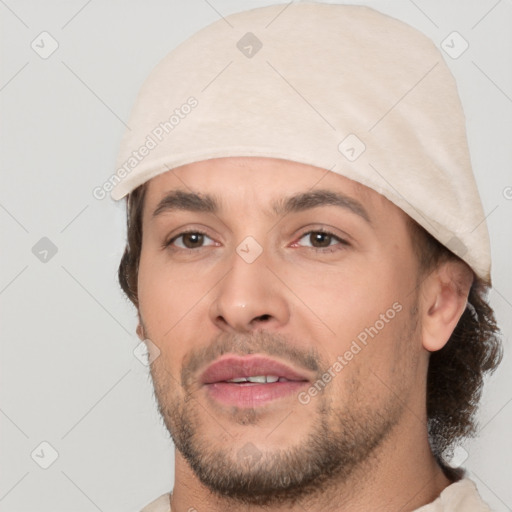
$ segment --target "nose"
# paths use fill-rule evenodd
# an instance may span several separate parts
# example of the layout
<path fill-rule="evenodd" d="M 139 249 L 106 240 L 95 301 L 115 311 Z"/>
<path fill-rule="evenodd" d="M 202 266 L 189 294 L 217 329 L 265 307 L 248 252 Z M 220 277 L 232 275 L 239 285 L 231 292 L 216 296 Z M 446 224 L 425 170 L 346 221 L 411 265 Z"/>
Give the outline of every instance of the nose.
<path fill-rule="evenodd" d="M 284 285 L 267 266 L 266 258 L 262 255 L 250 264 L 235 252 L 231 259 L 232 267 L 214 290 L 214 297 L 210 307 L 210 319 L 216 326 L 225 331 L 248 332 L 264 328 L 273 330 L 283 326 L 288 322 L 290 313 Z"/>

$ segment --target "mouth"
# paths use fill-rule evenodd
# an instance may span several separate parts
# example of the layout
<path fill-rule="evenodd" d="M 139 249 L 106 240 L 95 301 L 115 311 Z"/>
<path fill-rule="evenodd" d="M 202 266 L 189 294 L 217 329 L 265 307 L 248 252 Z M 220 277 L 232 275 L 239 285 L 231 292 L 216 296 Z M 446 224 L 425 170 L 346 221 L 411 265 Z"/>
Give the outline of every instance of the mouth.
<path fill-rule="evenodd" d="M 201 383 L 213 400 L 225 405 L 241 407 L 255 407 L 264 405 L 270 402 L 296 393 L 302 388 L 310 383 L 309 372 L 297 370 L 278 361 L 258 355 L 245 356 L 225 355 L 207 367 L 201 376 Z"/>

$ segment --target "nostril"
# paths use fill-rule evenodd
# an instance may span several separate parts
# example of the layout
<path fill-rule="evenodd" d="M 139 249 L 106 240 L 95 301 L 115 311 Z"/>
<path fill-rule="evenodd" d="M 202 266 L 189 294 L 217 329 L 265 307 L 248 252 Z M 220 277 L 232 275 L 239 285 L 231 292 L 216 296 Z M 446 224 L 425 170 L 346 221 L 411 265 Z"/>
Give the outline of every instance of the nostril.
<path fill-rule="evenodd" d="M 272 317 L 268 314 L 263 314 L 265 315 L 261 315 L 255 318 L 255 320 L 264 321 L 266 321 L 270 319 Z"/>

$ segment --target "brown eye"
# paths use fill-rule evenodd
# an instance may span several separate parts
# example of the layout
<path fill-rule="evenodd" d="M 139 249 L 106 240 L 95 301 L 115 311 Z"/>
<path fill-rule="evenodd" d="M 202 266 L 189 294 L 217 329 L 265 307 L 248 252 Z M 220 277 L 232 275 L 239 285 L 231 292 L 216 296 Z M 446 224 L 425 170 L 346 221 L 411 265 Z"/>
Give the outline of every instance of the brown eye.
<path fill-rule="evenodd" d="M 321 248 L 330 246 L 333 236 L 327 233 L 321 232 L 313 232 L 309 234 L 309 239 L 313 247 L 317 247 Z"/>
<path fill-rule="evenodd" d="M 183 235 L 182 234 L 183 243 L 185 247 L 193 249 L 194 248 L 200 247 L 203 243 L 204 239 L 204 235 L 200 233 L 188 233 Z"/>
<path fill-rule="evenodd" d="M 298 241 L 298 244 L 308 248 L 321 250 L 324 249 L 329 249 L 330 251 L 343 248 L 350 245 L 347 241 L 332 233 L 319 230 L 321 231 L 311 231 L 304 233 Z"/>
<path fill-rule="evenodd" d="M 209 237 L 205 234 L 200 232 L 192 232 L 188 232 L 182 233 L 173 238 L 168 242 L 167 246 L 174 246 L 181 249 L 196 249 L 201 248 L 208 245 L 214 245 L 215 242 Z"/>

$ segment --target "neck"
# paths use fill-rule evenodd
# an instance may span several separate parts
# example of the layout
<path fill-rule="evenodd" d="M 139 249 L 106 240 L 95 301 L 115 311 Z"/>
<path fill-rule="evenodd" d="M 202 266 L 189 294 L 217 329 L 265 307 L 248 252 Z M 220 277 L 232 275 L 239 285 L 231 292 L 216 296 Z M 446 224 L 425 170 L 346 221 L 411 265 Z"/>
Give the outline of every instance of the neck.
<path fill-rule="evenodd" d="M 220 497 L 204 486 L 197 478 L 188 464 L 179 453 L 176 453 L 175 474 L 175 482 L 172 498 L 172 512 L 182 512 L 193 510 L 207 510 L 211 512 L 222 512 L 226 510 L 236 510 L 240 512 L 296 512 L 307 510 L 311 512 L 350 512 L 366 511 L 392 512 L 398 510 L 402 512 L 410 512 L 435 500 L 442 490 L 451 483 L 435 460 L 431 452 L 424 426 L 413 413 L 410 418 L 390 435 L 375 451 L 372 456 L 352 472 L 350 478 L 341 482 L 334 479 L 316 493 L 304 498 L 298 503 L 287 503 L 274 506 L 260 506 L 242 504 L 227 497 Z"/>

